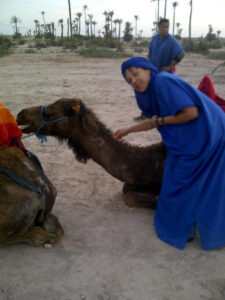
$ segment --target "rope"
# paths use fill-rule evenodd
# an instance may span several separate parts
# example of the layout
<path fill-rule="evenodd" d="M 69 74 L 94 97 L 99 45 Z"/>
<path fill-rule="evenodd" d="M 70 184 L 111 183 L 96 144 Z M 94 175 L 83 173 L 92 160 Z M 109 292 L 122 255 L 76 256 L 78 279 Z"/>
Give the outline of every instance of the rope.
<path fill-rule="evenodd" d="M 42 129 L 40 128 L 44 127 L 47 123 L 48 124 L 56 122 L 69 118 L 69 116 L 64 116 L 54 120 L 46 121 L 44 120 L 43 115 L 44 106 L 42 104 L 41 107 L 40 114 L 41 120 L 41 124 L 40 126 L 35 133 L 32 133 L 26 136 L 22 137 L 19 139 L 15 140 L 16 143 L 19 140 L 21 140 L 29 137 L 34 135 L 41 140 L 42 144 L 45 142 L 47 142 L 47 138 L 46 135 L 43 135 L 38 132 Z"/>
<path fill-rule="evenodd" d="M 5 168 L 1 167 L 0 166 L 0 171 L 4 173 L 13 180 L 20 185 L 29 190 L 35 193 L 39 196 L 41 196 L 41 191 L 32 185 L 30 184 L 25 180 L 24 179 L 13 172 Z"/>

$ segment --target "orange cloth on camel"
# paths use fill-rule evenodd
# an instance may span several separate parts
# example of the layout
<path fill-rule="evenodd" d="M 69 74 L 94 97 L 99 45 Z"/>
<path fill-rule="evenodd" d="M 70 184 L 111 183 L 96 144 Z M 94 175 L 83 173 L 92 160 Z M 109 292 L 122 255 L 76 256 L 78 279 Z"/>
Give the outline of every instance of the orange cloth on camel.
<path fill-rule="evenodd" d="M 0 146 L 7 145 L 11 145 L 13 140 L 13 139 L 17 139 L 21 137 L 22 136 L 22 132 L 19 128 L 15 119 L 9 110 L 4 104 L 0 102 Z M 23 143 L 20 140 L 19 143 L 24 149 Z"/>
<path fill-rule="evenodd" d="M 214 86 L 212 81 L 208 75 L 204 76 L 200 83 L 198 87 L 199 90 L 205 94 L 221 107 L 221 108 L 225 113 L 225 99 L 223 99 L 216 94 L 215 91 Z"/>

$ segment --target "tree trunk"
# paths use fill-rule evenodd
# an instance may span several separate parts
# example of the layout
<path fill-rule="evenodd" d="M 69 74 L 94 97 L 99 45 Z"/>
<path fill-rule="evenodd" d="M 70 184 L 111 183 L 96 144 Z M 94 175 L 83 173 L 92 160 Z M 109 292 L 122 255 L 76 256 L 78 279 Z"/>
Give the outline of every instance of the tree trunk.
<path fill-rule="evenodd" d="M 173 30 L 172 33 L 174 37 L 175 22 L 175 8 L 174 6 L 173 19 Z"/>
<path fill-rule="evenodd" d="M 164 13 L 164 18 L 166 18 L 166 14 L 167 6 L 167 0 L 165 0 Z"/>
<path fill-rule="evenodd" d="M 192 4 L 192 0 L 190 0 L 190 9 L 189 24 L 189 42 L 191 39 L 191 28 L 192 14 L 192 7 L 193 9 Z"/>
<path fill-rule="evenodd" d="M 71 9 L 70 0 L 68 0 L 69 15 L 69 21 L 70 35 L 72 39 L 72 24 Z"/>

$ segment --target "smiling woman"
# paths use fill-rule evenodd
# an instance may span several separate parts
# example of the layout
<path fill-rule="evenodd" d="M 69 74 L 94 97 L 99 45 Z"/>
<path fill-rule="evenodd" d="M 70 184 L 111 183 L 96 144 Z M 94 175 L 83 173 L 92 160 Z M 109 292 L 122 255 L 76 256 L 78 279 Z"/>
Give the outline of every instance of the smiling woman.
<path fill-rule="evenodd" d="M 197 224 L 200 235 L 203 249 L 208 250 L 225 245 L 225 205 L 224 201 L 225 189 L 225 174 L 223 168 L 225 161 L 225 122 L 224 113 L 219 106 L 204 94 L 180 78 L 167 72 L 157 73 L 154 67 L 146 58 L 136 57 L 125 61 L 122 65 L 122 73 L 126 80 L 134 89 L 138 106 L 149 119 L 145 121 L 130 127 L 117 130 L 114 134 L 114 139 L 120 139 L 127 134 L 154 128 L 158 129 L 168 151 L 163 181 L 155 217 L 155 226 L 158 236 L 166 242 L 180 249 L 184 249 L 189 237 L 192 238 Z"/>

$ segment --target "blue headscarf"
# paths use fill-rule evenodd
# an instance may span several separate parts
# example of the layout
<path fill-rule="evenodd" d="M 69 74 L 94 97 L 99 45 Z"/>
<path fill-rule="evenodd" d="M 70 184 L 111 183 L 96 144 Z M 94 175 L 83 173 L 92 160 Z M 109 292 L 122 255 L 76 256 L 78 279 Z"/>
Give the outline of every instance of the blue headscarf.
<path fill-rule="evenodd" d="M 147 59 L 143 57 L 136 57 L 129 59 L 122 64 L 121 69 L 122 74 L 125 79 L 125 73 L 127 69 L 127 68 L 132 67 L 147 69 L 151 70 L 149 87 L 148 86 L 146 91 L 142 93 L 135 91 L 135 96 L 139 107 L 146 116 L 151 117 L 151 94 L 150 92 L 151 88 L 151 84 L 157 72 L 158 72 L 156 67 Z"/>
<path fill-rule="evenodd" d="M 143 57 L 136 57 L 129 59 L 123 63 L 121 67 L 121 71 L 123 75 L 123 76 L 126 80 L 125 76 L 125 72 L 127 68 L 131 67 L 135 67 L 140 68 L 149 69 L 155 72 L 157 72 L 157 69 L 150 61 Z"/>

